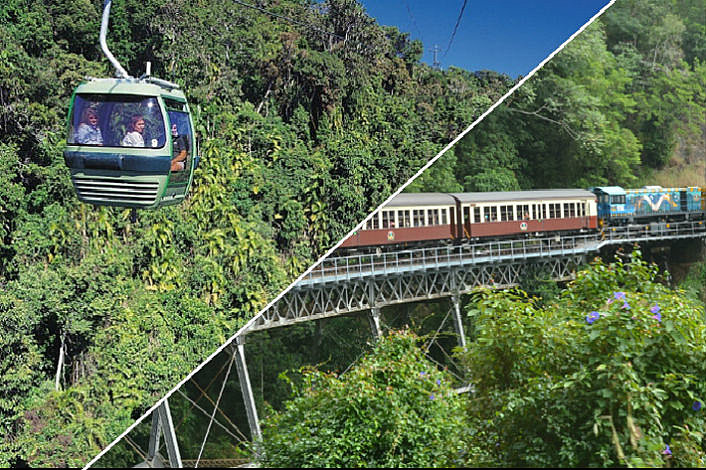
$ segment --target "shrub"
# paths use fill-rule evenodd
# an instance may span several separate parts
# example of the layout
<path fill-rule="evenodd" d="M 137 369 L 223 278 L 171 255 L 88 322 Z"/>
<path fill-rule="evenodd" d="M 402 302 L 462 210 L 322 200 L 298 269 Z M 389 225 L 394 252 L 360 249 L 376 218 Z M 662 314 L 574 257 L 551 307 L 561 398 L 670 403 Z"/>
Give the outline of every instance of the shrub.
<path fill-rule="evenodd" d="M 419 338 L 408 332 L 391 332 L 389 336 L 376 343 L 372 352 L 347 373 L 340 376 L 312 369 L 306 372 L 301 385 L 293 387 L 293 397 L 282 412 L 274 412 L 264 421 L 263 438 L 258 459 L 261 466 L 369 467 L 452 466 L 461 462 L 465 455 L 462 398 L 453 391 L 449 376 L 427 360 L 417 344 Z"/>
<path fill-rule="evenodd" d="M 470 417 L 490 438 L 483 443 L 498 465 L 521 466 L 706 466 L 706 406 L 706 328 L 703 309 L 697 303 L 657 282 L 657 268 L 645 265 L 637 251 L 627 265 L 619 260 L 609 265 L 598 262 L 580 274 L 555 303 L 540 309 L 524 293 L 487 293 L 468 311 L 474 319 L 476 340 L 464 356 L 477 393 L 469 403 Z"/>

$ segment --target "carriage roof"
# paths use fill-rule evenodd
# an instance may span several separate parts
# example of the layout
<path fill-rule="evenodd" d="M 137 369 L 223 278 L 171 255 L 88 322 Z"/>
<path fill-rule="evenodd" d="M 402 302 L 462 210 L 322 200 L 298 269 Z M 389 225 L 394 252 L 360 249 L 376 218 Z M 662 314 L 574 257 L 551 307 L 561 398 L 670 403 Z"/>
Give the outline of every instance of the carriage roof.
<path fill-rule="evenodd" d="M 502 202 L 509 202 L 535 200 L 542 200 L 559 199 L 563 200 L 572 199 L 595 199 L 595 195 L 588 191 L 580 189 L 551 189 L 547 190 L 516 191 L 502 192 L 486 192 L 464 193 L 457 193 L 451 194 L 462 203 Z"/>

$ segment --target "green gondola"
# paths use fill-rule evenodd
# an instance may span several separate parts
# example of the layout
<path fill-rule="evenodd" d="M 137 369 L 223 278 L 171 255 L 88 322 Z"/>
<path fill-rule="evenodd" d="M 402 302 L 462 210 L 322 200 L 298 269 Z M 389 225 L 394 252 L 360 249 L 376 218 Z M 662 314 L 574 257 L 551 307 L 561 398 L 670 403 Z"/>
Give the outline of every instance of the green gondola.
<path fill-rule="evenodd" d="M 185 96 L 176 84 L 151 77 L 148 62 L 146 74 L 139 78 L 131 78 L 108 50 L 106 39 L 111 0 L 105 0 L 100 36 L 100 42 L 104 53 L 115 67 L 118 78 L 90 79 L 80 84 L 74 92 L 69 113 L 67 144 L 64 154 L 65 162 L 71 171 L 71 178 L 79 200 L 90 204 L 137 208 L 153 208 L 181 203 L 188 192 L 198 160 L 193 124 Z"/>
<path fill-rule="evenodd" d="M 140 208 L 151 208 L 180 203 L 187 194 L 198 159 L 193 134 L 193 125 L 185 97 L 181 91 L 156 84 L 128 79 L 94 79 L 81 84 L 75 90 L 69 115 L 67 146 L 64 155 L 79 200 L 90 204 Z"/>

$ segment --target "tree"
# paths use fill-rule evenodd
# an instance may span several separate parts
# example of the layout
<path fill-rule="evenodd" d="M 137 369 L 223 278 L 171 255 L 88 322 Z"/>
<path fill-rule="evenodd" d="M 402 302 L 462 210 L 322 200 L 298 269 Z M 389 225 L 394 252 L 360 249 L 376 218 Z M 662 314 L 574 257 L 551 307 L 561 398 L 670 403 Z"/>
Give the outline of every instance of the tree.
<path fill-rule="evenodd" d="M 263 423 L 263 438 L 257 460 L 261 466 L 290 467 L 314 466 L 323 467 L 421 467 L 457 465 L 474 452 L 464 446 L 462 399 L 452 390 L 450 377 L 426 359 L 418 344 L 419 338 L 410 332 L 394 331 L 374 345 L 373 351 L 344 375 L 338 376 L 311 369 L 305 374 L 302 384 L 293 386 L 293 396 L 282 412 L 271 411 Z"/>
<path fill-rule="evenodd" d="M 475 329 L 472 333 L 475 339 L 464 356 L 476 393 L 469 405 L 471 419 L 489 439 L 487 451 L 493 455 L 495 464 L 503 466 L 589 467 L 602 466 L 704 466 L 706 462 L 706 381 L 706 326 L 703 307 L 658 282 L 658 269 L 641 261 L 637 250 L 626 264 L 619 258 L 608 266 L 599 261 L 577 274 L 577 278 L 554 303 L 542 308 L 522 293 L 484 294 L 469 310 Z"/>

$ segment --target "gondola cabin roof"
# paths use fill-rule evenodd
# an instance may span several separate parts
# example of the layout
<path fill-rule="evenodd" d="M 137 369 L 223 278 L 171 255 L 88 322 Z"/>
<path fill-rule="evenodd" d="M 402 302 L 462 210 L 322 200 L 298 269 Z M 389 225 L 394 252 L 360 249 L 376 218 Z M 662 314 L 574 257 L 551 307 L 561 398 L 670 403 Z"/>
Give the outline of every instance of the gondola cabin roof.
<path fill-rule="evenodd" d="M 160 96 L 177 99 L 183 101 L 187 100 L 184 94 L 179 88 L 172 88 L 145 81 L 140 81 L 133 79 L 91 79 L 80 84 L 75 91 L 76 94 L 107 94 L 126 95 L 149 96 Z"/>

